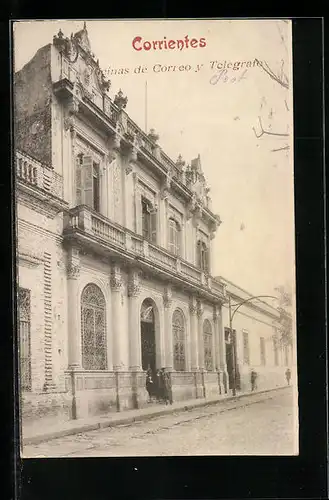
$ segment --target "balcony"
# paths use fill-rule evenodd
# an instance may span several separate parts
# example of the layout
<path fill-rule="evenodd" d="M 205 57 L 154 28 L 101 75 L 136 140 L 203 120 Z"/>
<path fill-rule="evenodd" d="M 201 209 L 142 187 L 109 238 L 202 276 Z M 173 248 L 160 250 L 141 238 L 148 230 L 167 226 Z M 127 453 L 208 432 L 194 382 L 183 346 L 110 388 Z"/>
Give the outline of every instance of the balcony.
<path fill-rule="evenodd" d="M 172 254 L 163 248 L 145 240 L 139 235 L 113 222 L 86 206 L 78 206 L 70 211 L 65 217 L 64 226 L 64 240 L 74 240 L 90 250 L 106 257 L 116 257 L 124 261 L 127 265 L 132 264 L 141 268 L 147 272 L 152 271 L 162 278 L 171 281 L 184 288 L 188 288 L 194 293 L 206 297 L 214 302 L 219 300 L 224 301 L 226 296 L 225 285 L 211 278 L 200 269 Z"/>
<path fill-rule="evenodd" d="M 62 176 L 47 166 L 23 152 L 19 151 L 16 151 L 15 158 L 17 179 L 21 187 L 27 191 L 34 192 L 34 194 L 39 193 L 39 197 L 42 199 L 49 199 L 49 194 L 53 199 L 55 205 L 56 203 L 55 198 L 60 206 L 66 206 L 66 204 L 63 200 L 63 181 Z"/>

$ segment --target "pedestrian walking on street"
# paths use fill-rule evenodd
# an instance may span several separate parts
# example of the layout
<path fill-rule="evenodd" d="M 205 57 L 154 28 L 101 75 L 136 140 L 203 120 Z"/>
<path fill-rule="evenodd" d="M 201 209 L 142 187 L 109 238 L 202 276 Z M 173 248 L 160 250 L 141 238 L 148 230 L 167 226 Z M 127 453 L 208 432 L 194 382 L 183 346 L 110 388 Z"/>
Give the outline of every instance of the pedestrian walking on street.
<path fill-rule="evenodd" d="M 288 387 L 290 385 L 291 375 L 291 371 L 288 367 L 285 373 L 286 378 L 287 382 Z"/>
<path fill-rule="evenodd" d="M 172 390 L 170 377 L 170 373 L 166 372 L 165 372 L 164 368 L 161 369 L 164 383 L 164 399 L 167 406 L 168 403 L 172 404 L 173 403 L 172 396 Z"/>
<path fill-rule="evenodd" d="M 257 376 L 258 376 L 257 372 L 253 369 L 252 368 L 250 377 L 251 383 L 251 391 L 253 391 L 257 389 Z"/>

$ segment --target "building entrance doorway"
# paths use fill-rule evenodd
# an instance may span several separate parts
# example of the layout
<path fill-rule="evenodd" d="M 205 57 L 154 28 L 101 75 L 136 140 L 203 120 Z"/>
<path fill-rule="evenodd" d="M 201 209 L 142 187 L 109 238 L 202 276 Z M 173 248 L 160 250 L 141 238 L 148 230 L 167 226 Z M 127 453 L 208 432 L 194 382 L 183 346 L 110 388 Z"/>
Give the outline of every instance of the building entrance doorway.
<path fill-rule="evenodd" d="M 234 376 L 235 374 L 235 383 L 236 389 L 240 390 L 240 380 L 238 366 L 237 362 L 236 343 L 236 332 L 234 329 L 231 335 L 229 328 L 225 328 L 225 337 L 226 357 L 226 361 L 228 377 L 229 389 L 233 389 L 233 384 Z"/>
<path fill-rule="evenodd" d="M 155 325 L 154 310 L 153 301 L 146 299 L 143 303 L 141 309 L 141 339 L 142 361 L 142 368 L 145 372 L 150 369 L 155 376 L 156 368 L 156 354 L 155 331 Z"/>
<path fill-rule="evenodd" d="M 141 309 L 141 345 L 142 369 L 147 372 L 146 381 L 146 387 L 149 397 L 149 402 L 159 400 L 160 396 L 162 384 L 162 373 L 157 371 L 158 368 L 156 362 L 156 352 L 155 317 L 154 304 L 150 299 L 146 299 L 143 303 Z"/>

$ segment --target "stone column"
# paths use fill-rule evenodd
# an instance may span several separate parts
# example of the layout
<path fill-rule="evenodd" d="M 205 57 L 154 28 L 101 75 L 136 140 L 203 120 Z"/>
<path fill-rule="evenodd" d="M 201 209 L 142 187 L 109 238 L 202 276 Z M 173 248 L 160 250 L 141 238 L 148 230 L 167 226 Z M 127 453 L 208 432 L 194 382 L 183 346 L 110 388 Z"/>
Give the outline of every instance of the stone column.
<path fill-rule="evenodd" d="M 122 279 L 121 270 L 119 266 L 115 264 L 112 268 L 110 283 L 111 285 L 112 311 L 112 326 L 113 358 L 112 356 L 113 364 L 113 371 L 119 371 L 122 369 L 121 356 L 121 328 L 122 322 L 121 318 L 122 308 L 121 302 L 122 284 Z"/>
<path fill-rule="evenodd" d="M 198 355 L 199 363 L 199 369 L 200 375 L 198 381 L 198 395 L 206 397 L 206 393 L 205 378 L 204 374 L 205 372 L 204 347 L 203 324 L 203 316 L 204 310 L 202 302 L 198 300 L 197 305 L 198 327 L 198 335 L 199 357 Z"/>
<path fill-rule="evenodd" d="M 164 324 L 165 346 L 165 366 L 167 370 L 171 372 L 173 369 L 173 347 L 172 324 L 171 310 L 172 300 L 172 294 L 171 287 L 168 285 L 165 290 L 163 297 L 164 309 Z"/>
<path fill-rule="evenodd" d="M 72 401 L 71 406 L 71 418 L 76 419 L 79 417 L 80 413 L 79 405 L 77 401 L 76 390 L 76 380 L 75 371 L 81 369 L 81 330 L 79 322 L 79 311 L 80 305 L 78 295 L 78 279 L 80 275 L 80 265 L 79 250 L 73 247 L 69 250 L 67 270 L 67 294 L 68 316 L 68 369 L 70 372 Z"/>
<path fill-rule="evenodd" d="M 189 307 L 190 311 L 190 327 L 191 349 L 190 353 L 191 365 L 191 371 L 198 371 L 198 338 L 197 315 L 197 303 L 195 297 L 192 297 L 190 301 Z"/>
<path fill-rule="evenodd" d="M 80 307 L 78 293 L 78 279 L 80 275 L 80 267 L 79 250 L 75 248 L 70 248 L 67 269 L 67 289 L 68 295 L 67 299 L 68 309 L 68 368 L 72 370 L 74 369 L 81 368 L 81 331 L 79 319 L 79 311 Z"/>
<path fill-rule="evenodd" d="M 147 405 L 148 398 L 146 387 L 146 375 L 142 370 L 141 341 L 140 306 L 139 308 L 140 280 L 140 275 L 138 271 L 134 270 L 130 272 L 128 284 L 129 308 L 129 350 L 130 364 L 132 391 L 132 406 L 136 409 Z"/>
<path fill-rule="evenodd" d="M 198 327 L 198 335 L 199 357 L 198 355 L 199 363 L 198 362 L 200 371 L 204 371 L 205 367 L 204 362 L 204 348 L 203 327 L 203 304 L 199 300 L 197 304 Z"/>
<path fill-rule="evenodd" d="M 226 355 L 225 334 L 223 325 L 222 310 L 222 306 L 219 308 L 217 308 L 217 313 L 218 335 L 218 345 L 219 367 L 221 375 L 221 379 L 222 383 L 225 393 L 227 393 L 229 389 L 228 382 L 228 377 L 226 361 Z"/>
<path fill-rule="evenodd" d="M 141 344 L 140 321 L 140 311 L 138 298 L 140 291 L 140 279 L 138 271 L 132 271 L 129 276 L 128 286 L 129 308 L 129 362 L 130 366 L 129 367 L 131 371 L 141 371 Z"/>
<path fill-rule="evenodd" d="M 213 310 L 214 334 L 214 354 L 215 368 L 218 374 L 218 379 L 219 391 L 220 395 L 225 393 L 225 389 L 223 381 L 224 378 L 222 372 L 221 365 L 222 367 L 220 349 L 221 351 L 220 340 L 220 329 L 219 325 L 220 315 L 219 309 L 216 305 Z"/>

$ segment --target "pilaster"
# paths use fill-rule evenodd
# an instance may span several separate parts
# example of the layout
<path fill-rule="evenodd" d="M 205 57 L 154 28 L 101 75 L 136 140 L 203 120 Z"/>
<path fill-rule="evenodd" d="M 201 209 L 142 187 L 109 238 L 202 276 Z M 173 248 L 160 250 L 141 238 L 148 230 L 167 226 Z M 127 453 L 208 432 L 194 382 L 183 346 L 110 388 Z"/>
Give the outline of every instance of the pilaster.
<path fill-rule="evenodd" d="M 198 336 L 197 313 L 197 301 L 195 297 L 191 297 L 189 305 L 190 317 L 190 321 L 191 329 L 190 327 L 191 341 L 191 351 L 190 355 L 191 363 L 191 371 L 198 371 Z"/>
<path fill-rule="evenodd" d="M 115 264 L 112 268 L 110 282 L 111 288 L 112 310 L 112 329 L 113 351 L 113 370 L 118 371 L 122 370 L 121 353 L 122 349 L 121 342 L 121 334 L 120 330 L 122 326 L 122 321 L 121 316 L 122 312 L 121 297 L 123 283 L 122 280 L 121 268 Z"/>
<path fill-rule="evenodd" d="M 216 335 L 216 345 L 217 343 L 216 352 L 216 366 L 220 373 L 220 377 L 221 387 L 226 394 L 228 390 L 228 377 L 226 361 L 226 355 L 225 334 L 222 319 L 222 313 L 220 307 L 215 307 L 213 313 L 214 322 Z"/>
<path fill-rule="evenodd" d="M 172 292 L 171 287 L 169 284 L 165 289 L 163 297 L 164 311 L 164 324 L 165 346 L 165 366 L 168 371 L 171 371 L 173 368 L 173 346 L 172 323 L 171 316 L 172 296 Z"/>
<path fill-rule="evenodd" d="M 204 348 L 203 327 L 203 318 L 204 308 L 202 302 L 198 300 L 197 305 L 198 328 L 198 339 L 199 353 L 198 351 L 199 369 L 203 372 L 205 367 L 204 364 Z"/>
<path fill-rule="evenodd" d="M 79 313 L 80 307 L 78 293 L 78 282 L 81 268 L 79 250 L 72 246 L 69 250 L 67 268 L 68 303 L 68 369 L 73 370 L 81 368 L 81 337 L 80 332 L 81 330 L 79 322 Z"/>
<path fill-rule="evenodd" d="M 141 290 L 140 283 L 140 275 L 138 270 L 132 270 L 129 275 L 128 282 L 129 311 L 129 347 L 130 371 L 141 371 L 141 343 L 140 320 L 139 295 Z"/>

